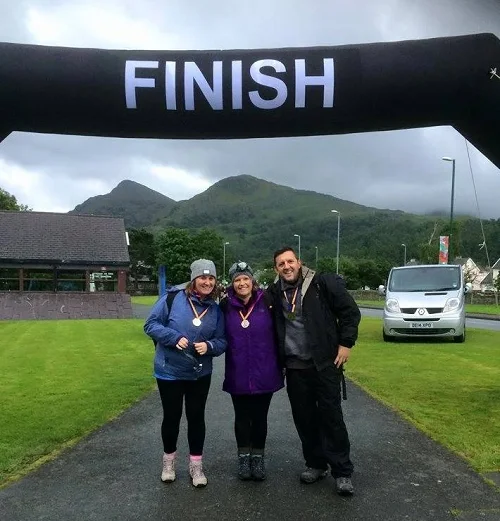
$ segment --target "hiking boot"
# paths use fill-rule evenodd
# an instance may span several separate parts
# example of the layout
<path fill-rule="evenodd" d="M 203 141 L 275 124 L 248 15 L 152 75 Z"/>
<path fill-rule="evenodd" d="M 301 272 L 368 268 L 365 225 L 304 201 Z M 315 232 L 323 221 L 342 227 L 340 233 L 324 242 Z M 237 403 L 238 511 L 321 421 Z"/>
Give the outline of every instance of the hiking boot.
<path fill-rule="evenodd" d="M 164 453 L 163 456 L 163 464 L 161 476 L 161 481 L 169 483 L 175 481 L 176 477 L 175 470 L 175 457 Z"/>
<path fill-rule="evenodd" d="M 351 478 L 347 477 L 339 477 L 337 478 L 336 479 L 336 489 L 338 494 L 342 496 L 350 496 L 354 494 L 354 489 L 352 483 Z"/>
<path fill-rule="evenodd" d="M 302 483 L 311 484 L 316 482 L 322 479 L 327 476 L 328 471 L 324 469 L 319 469 L 307 467 L 305 471 L 302 472 L 300 476 L 300 480 Z"/>
<path fill-rule="evenodd" d="M 251 473 L 253 480 L 262 481 L 266 479 L 266 475 L 264 455 L 252 455 L 251 460 Z"/>
<path fill-rule="evenodd" d="M 193 486 L 198 487 L 203 487 L 207 485 L 207 479 L 203 471 L 202 462 L 200 461 L 190 461 L 189 466 L 189 472 L 191 479 L 192 477 L 192 482 Z"/>
<path fill-rule="evenodd" d="M 238 457 L 239 464 L 238 471 L 238 478 L 241 480 L 250 480 L 252 477 L 250 458 L 250 454 L 240 454 Z"/>

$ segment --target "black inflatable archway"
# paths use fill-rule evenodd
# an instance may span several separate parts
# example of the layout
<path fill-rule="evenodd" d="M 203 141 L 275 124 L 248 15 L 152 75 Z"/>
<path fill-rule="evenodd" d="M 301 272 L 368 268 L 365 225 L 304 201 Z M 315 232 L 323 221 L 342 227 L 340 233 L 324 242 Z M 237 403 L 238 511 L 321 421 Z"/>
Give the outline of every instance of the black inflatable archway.
<path fill-rule="evenodd" d="M 498 141 L 500 109 L 500 79 L 493 74 L 496 67 L 500 68 L 500 41 L 492 33 L 424 40 L 329 47 L 212 51 L 145 51 L 82 49 L 0 43 L 0 140 L 13 131 L 124 137 L 196 139 L 221 139 L 338 134 L 446 125 L 452 125 L 500 168 L 500 147 Z"/>

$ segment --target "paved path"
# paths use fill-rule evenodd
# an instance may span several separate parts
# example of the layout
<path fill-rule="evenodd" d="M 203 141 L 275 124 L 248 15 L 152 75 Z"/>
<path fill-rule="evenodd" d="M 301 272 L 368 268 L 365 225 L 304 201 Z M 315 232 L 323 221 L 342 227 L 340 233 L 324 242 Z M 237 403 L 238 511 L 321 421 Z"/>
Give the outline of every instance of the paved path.
<path fill-rule="evenodd" d="M 7 521 L 89 521 L 206 520 L 229 521 L 293 521 L 297 520 L 388 521 L 494 521 L 500 520 L 500 495 L 459 459 L 429 439 L 349 382 L 345 412 L 353 446 L 352 455 L 356 468 L 354 479 L 357 494 L 351 498 L 341 498 L 334 493 L 333 478 L 328 478 L 314 485 L 303 485 L 297 480 L 303 464 L 285 390 L 277 393 L 271 405 L 268 447 L 268 480 L 262 483 L 242 482 L 236 478 L 235 445 L 232 430 L 232 406 L 229 396 L 221 391 L 223 360 L 218 359 L 207 408 L 208 427 L 205 460 L 209 486 L 204 489 L 194 489 L 188 480 L 185 429 L 181 431 L 177 482 L 164 485 L 159 478 L 162 452 L 159 435 L 160 403 L 156 392 L 57 458 L 18 482 L 0 491 L 0 519 Z"/>

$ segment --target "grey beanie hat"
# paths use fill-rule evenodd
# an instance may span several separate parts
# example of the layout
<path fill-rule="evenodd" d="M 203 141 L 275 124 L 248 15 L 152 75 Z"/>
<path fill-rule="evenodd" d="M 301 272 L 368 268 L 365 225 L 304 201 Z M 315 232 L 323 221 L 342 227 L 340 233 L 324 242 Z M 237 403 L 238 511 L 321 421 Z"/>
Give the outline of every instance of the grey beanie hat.
<path fill-rule="evenodd" d="M 246 275 L 253 279 L 253 271 L 249 264 L 240 260 L 239 262 L 235 263 L 230 267 L 229 272 L 229 276 L 231 283 L 238 276 L 242 275 Z"/>
<path fill-rule="evenodd" d="M 191 281 L 200 276 L 206 275 L 210 275 L 216 277 L 216 270 L 215 265 L 212 260 L 202 259 L 198 259 L 193 262 L 190 267 L 191 269 Z"/>

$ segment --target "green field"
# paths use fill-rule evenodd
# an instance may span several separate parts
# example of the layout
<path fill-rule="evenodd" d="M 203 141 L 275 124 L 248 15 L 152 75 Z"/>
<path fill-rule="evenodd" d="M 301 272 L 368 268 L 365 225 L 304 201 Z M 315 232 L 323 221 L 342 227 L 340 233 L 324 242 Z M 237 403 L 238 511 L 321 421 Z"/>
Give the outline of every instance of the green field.
<path fill-rule="evenodd" d="M 0 322 L 0 380 L 2 428 L 0 432 L 0 485 L 17 478 L 117 415 L 153 389 L 154 381 L 151 376 L 152 351 L 150 342 L 142 330 L 143 320 L 68 320 L 62 321 L 16 321 Z M 360 337 L 346 369 L 347 377 L 358 383 L 371 394 L 398 412 L 430 436 L 463 457 L 480 472 L 500 471 L 500 332 L 470 329 L 465 344 L 455 344 L 448 341 L 385 343 L 381 340 L 381 319 L 364 317 L 361 324 Z"/>
<path fill-rule="evenodd" d="M 468 328 L 466 343 L 458 344 L 445 340 L 432 342 L 428 340 L 386 343 L 381 340 L 381 319 L 363 317 L 359 340 L 346 369 L 346 375 L 374 396 L 394 409 L 431 437 L 463 457 L 479 472 L 500 471 L 500 377 L 500 332 Z"/>
<path fill-rule="evenodd" d="M 151 306 L 158 300 L 158 296 L 132 296 L 131 299 L 132 303 L 136 304 L 147 305 L 151 305 Z"/>
<path fill-rule="evenodd" d="M 151 343 L 142 331 L 142 320 L 68 320 L 62 321 L 18 321 L 0 322 L 0 393 L 2 397 L 0 404 L 0 416 L 2 423 L 0 431 L 0 483 L 23 472 L 40 459 L 75 441 L 116 416 L 153 388 Z"/>

